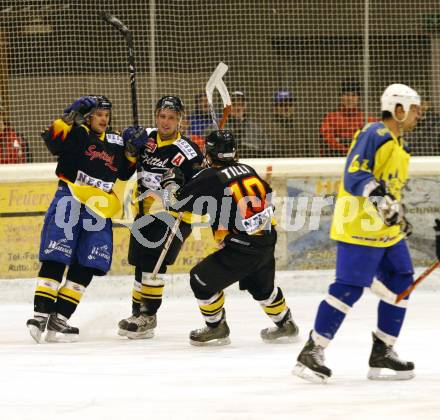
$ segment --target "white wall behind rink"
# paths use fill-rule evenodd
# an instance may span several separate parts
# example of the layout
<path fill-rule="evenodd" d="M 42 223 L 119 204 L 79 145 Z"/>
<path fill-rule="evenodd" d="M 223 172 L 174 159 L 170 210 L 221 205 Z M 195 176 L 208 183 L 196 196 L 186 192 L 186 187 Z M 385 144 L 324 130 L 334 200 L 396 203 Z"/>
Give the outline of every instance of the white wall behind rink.
<path fill-rule="evenodd" d="M 293 270 L 291 271 L 277 271 L 275 282 L 281 287 L 288 298 L 308 293 L 323 294 L 327 292 L 328 287 L 334 280 L 334 270 Z M 131 290 L 133 283 L 133 276 L 115 276 L 110 275 L 102 277 L 95 277 L 85 293 L 83 301 L 119 300 L 127 302 L 127 309 L 130 305 Z M 27 279 L 1 279 L 0 284 L 0 303 L 17 303 L 26 302 L 31 305 L 33 300 L 36 279 L 25 278 Z M 193 297 L 189 282 L 189 274 L 166 274 L 165 279 L 165 287 L 164 292 L 165 298 Z M 421 283 L 413 293 L 438 293 L 440 289 L 440 269 L 434 272 Z M 246 292 L 239 291 L 237 283 L 226 289 L 226 295 L 233 295 Z M 416 268 L 415 277 L 422 273 L 425 268 Z"/>
<path fill-rule="evenodd" d="M 272 166 L 272 176 L 304 177 L 322 175 L 337 176 L 342 174 L 345 158 L 277 158 L 275 159 L 243 159 L 242 162 L 255 168 L 260 175 L 265 176 L 269 166 Z M 56 163 L 34 163 L 27 164 L 0 165 L 0 182 L 4 183 L 34 181 L 47 181 L 56 180 L 55 171 Z M 410 176 L 433 175 L 440 175 L 440 157 L 412 157 L 410 161 Z"/>

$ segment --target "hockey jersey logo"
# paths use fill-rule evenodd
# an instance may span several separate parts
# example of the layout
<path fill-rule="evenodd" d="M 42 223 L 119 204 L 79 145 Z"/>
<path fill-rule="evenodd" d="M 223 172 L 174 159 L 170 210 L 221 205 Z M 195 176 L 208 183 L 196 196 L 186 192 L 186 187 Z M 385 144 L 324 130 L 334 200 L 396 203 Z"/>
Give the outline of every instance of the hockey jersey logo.
<path fill-rule="evenodd" d="M 177 153 L 173 159 L 172 158 L 171 162 L 174 166 L 178 167 L 182 164 L 185 159 L 185 155 L 184 157 L 181 153 Z"/>
<path fill-rule="evenodd" d="M 108 262 L 110 261 L 111 257 L 108 245 L 104 245 L 100 246 L 94 246 L 91 251 L 88 257 L 89 260 L 95 260 L 98 258 L 102 258 Z"/>
<path fill-rule="evenodd" d="M 149 189 L 156 190 L 160 189 L 160 183 L 162 178 L 162 174 L 155 173 L 143 170 L 141 173 L 141 181 L 144 186 Z"/>
<path fill-rule="evenodd" d="M 78 170 L 76 179 L 74 183 L 78 185 L 92 186 L 100 189 L 106 192 L 110 192 L 112 190 L 114 183 L 95 178 L 87 174 L 80 170 Z"/>
<path fill-rule="evenodd" d="M 250 235 L 254 234 L 270 225 L 271 227 L 271 223 L 273 215 L 273 207 L 271 206 L 260 212 L 254 215 L 249 218 L 242 220 L 242 224 L 246 232 Z"/>
<path fill-rule="evenodd" d="M 61 252 L 62 253 L 68 257 L 72 255 L 72 249 L 69 244 L 67 238 L 62 238 L 64 239 L 56 240 L 50 240 L 49 244 L 48 245 L 44 251 L 44 254 L 48 255 L 55 251 Z"/>
<path fill-rule="evenodd" d="M 185 140 L 181 138 L 175 142 L 174 145 L 176 145 L 183 153 L 186 157 L 190 160 L 196 157 L 197 153 L 191 145 Z"/>
<path fill-rule="evenodd" d="M 106 138 L 109 143 L 118 144 L 116 145 L 124 146 L 124 144 L 123 140 L 119 135 L 113 134 L 106 134 Z"/>
<path fill-rule="evenodd" d="M 145 146 L 147 151 L 150 153 L 154 153 L 157 148 L 157 145 L 154 139 L 152 138 L 148 138 L 147 142 Z"/>
<path fill-rule="evenodd" d="M 169 160 L 169 158 L 167 158 L 163 160 L 158 157 L 149 156 L 145 154 L 141 157 L 143 157 L 143 163 L 144 165 L 148 165 L 153 167 L 168 168 L 167 164 Z"/>
<path fill-rule="evenodd" d="M 92 160 L 97 159 L 102 160 L 105 162 L 105 166 L 109 167 L 112 171 L 116 172 L 118 170 L 117 169 L 114 164 L 114 160 L 115 156 L 109 154 L 103 150 L 102 151 L 96 150 L 96 145 L 90 145 L 86 151 L 84 152 L 85 156 L 87 156 Z"/>

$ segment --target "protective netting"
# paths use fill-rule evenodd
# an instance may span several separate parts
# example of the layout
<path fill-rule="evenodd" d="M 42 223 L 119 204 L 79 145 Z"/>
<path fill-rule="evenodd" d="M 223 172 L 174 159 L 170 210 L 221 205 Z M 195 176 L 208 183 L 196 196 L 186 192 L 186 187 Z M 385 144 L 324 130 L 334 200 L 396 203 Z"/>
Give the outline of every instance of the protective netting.
<path fill-rule="evenodd" d="M 132 123 L 125 43 L 123 37 L 100 19 L 99 12 L 105 10 L 115 15 L 130 27 L 134 34 L 140 119 L 144 126 L 154 125 L 152 105 L 163 94 L 177 94 L 185 101 L 188 118 L 184 128 L 199 141 L 209 129 L 209 119 L 205 114 L 201 93 L 209 76 L 220 60 L 231 68 L 224 79 L 235 99 L 236 116 L 229 123 L 239 140 L 242 157 L 298 157 L 343 155 L 353 130 L 368 118 L 379 118 L 379 95 L 388 84 L 396 82 L 405 83 L 418 90 L 431 105 L 420 128 L 408 138 L 415 155 L 438 155 L 440 146 L 440 119 L 434 111 L 440 111 L 440 5 L 438 0 L 376 0 L 278 1 L 225 0 L 209 1 L 195 0 L 91 1 L 46 1 L 3 1 L 0 11 L 0 89 L 3 120 L 18 133 L 23 143 L 22 160 L 39 162 L 52 160 L 39 137 L 40 131 L 76 97 L 91 93 L 107 95 L 114 103 L 113 126 L 116 130 Z M 337 111 L 341 99 L 350 107 L 349 115 L 330 114 L 321 128 L 326 113 Z M 3 140 L 1 163 L 12 162 L 4 157 L 14 151 L 15 140 L 6 145 Z M 255 141 L 257 136 L 263 136 L 265 141 Z M 360 111 L 352 110 L 357 101 Z"/>

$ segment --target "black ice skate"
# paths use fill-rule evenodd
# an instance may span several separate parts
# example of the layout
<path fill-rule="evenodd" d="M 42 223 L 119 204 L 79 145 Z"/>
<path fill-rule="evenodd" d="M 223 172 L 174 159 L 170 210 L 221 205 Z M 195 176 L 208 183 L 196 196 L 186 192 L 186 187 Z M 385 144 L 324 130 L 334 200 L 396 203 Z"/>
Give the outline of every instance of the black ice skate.
<path fill-rule="evenodd" d="M 367 377 L 372 380 L 408 380 L 415 377 L 414 370 L 414 363 L 401 360 L 393 349 L 393 346 L 388 345 L 379 338 L 373 333 L 373 345 L 369 361 L 370 370 L 369 371 Z M 382 373 L 382 369 L 387 369 L 393 373 Z"/>
<path fill-rule="evenodd" d="M 288 342 L 295 342 L 298 336 L 299 330 L 293 319 L 289 308 L 284 318 L 281 322 L 277 323 L 277 326 L 261 330 L 260 335 L 264 342 L 272 343 L 286 337 Z"/>
<path fill-rule="evenodd" d="M 154 337 L 154 329 L 157 325 L 157 319 L 156 314 L 150 316 L 143 312 L 142 312 L 137 315 L 135 314 L 128 318 L 120 321 L 118 325 L 119 329 L 118 334 L 122 336 L 125 336 L 130 339 L 146 339 Z"/>
<path fill-rule="evenodd" d="M 230 331 L 226 321 L 225 314 L 224 310 L 219 324 L 215 327 L 206 326 L 200 329 L 197 329 L 190 332 L 190 344 L 196 346 L 218 346 L 227 345 L 231 343 L 229 337 Z"/>
<path fill-rule="evenodd" d="M 61 318 L 58 314 L 51 314 L 48 321 L 47 328 L 48 332 L 47 332 L 45 340 L 48 342 L 76 342 L 79 337 L 79 329 L 75 327 L 70 326 L 65 319 Z"/>
<path fill-rule="evenodd" d="M 310 337 L 297 359 L 297 363 L 292 372 L 293 374 L 311 382 L 318 383 L 326 383 L 332 374 L 331 370 L 324 365 L 324 351 L 323 347 L 316 344 L 311 337 L 312 331 Z"/>
<path fill-rule="evenodd" d="M 44 317 L 45 316 L 34 316 L 36 317 L 30 319 L 26 322 L 26 326 L 27 326 L 33 339 L 38 343 L 43 343 L 43 340 L 42 335 L 45 331 L 48 320 L 48 316 Z"/>

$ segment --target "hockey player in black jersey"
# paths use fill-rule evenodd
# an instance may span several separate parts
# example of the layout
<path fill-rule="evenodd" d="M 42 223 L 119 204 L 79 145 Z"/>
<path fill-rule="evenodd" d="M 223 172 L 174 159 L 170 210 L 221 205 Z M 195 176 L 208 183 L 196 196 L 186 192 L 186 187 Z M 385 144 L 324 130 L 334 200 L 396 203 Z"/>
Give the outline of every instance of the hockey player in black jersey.
<path fill-rule="evenodd" d="M 112 257 L 112 225 L 111 218 L 120 208 L 119 200 L 112 190 L 117 178 L 126 180 L 134 173 L 135 167 L 126 155 L 123 139 L 109 129 L 112 104 L 105 96 L 84 96 L 77 100 L 65 110 L 62 117 L 55 120 L 42 136 L 50 152 L 58 158 L 56 173 L 59 179 L 57 192 L 46 214 L 41 236 L 39 257 L 41 264 L 34 299 L 34 317 L 27 321 L 27 326 L 36 342 L 42 342 L 42 335 L 47 328 L 46 341 L 77 341 L 79 329 L 71 326 L 67 322 L 79 303 L 86 288 L 91 282 L 93 275 L 105 275 L 110 269 Z M 65 283 L 61 286 L 66 265 L 68 268 Z"/>
<path fill-rule="evenodd" d="M 133 339 L 152 338 L 156 324 L 156 314 L 161 304 L 164 285 L 162 274 L 166 272 L 167 266 L 174 263 L 184 242 L 191 232 L 190 222 L 192 218 L 192 214 L 184 214 L 179 233 L 174 239 L 159 270 L 159 274 L 153 277 L 152 273 L 160 255 L 170 227 L 178 214 L 166 212 L 158 195 L 163 174 L 170 168 L 179 168 L 188 179 L 201 167 L 203 157 L 197 145 L 180 133 L 180 123 L 183 116 L 184 108 L 180 98 L 173 96 L 165 96 L 158 101 L 155 111 L 157 128 L 130 127 L 124 130 L 123 137 L 132 148 L 132 155 L 137 161 L 137 194 L 138 210 L 130 240 L 128 260 L 130 264 L 135 266 L 135 278 L 132 293 L 132 315 L 120 321 L 118 334 Z M 159 201 L 161 208 L 155 209 Z"/>
<path fill-rule="evenodd" d="M 298 334 L 298 328 L 292 318 L 292 314 L 286 303 L 281 288 L 274 286 L 275 268 L 274 252 L 277 236 L 273 220 L 273 207 L 271 203 L 271 188 L 250 166 L 239 163 L 235 157 L 236 149 L 235 139 L 230 131 L 220 130 L 211 133 L 206 140 L 206 161 L 208 168 L 203 169 L 190 179 L 186 178 L 178 168 L 170 170 L 164 177 L 161 183 L 166 192 L 164 200 L 169 207 L 179 211 L 190 211 L 196 214 L 208 212 L 216 238 L 222 240 L 221 249 L 210 255 L 194 267 L 190 273 L 190 283 L 207 327 L 190 332 L 190 343 L 197 346 L 212 344 L 218 345 L 229 344 L 229 330 L 226 320 L 224 306 L 224 289 L 234 283 L 239 282 L 240 288 L 249 292 L 275 324 L 275 327 L 263 329 L 260 334 L 264 341 L 271 342 L 283 337 L 294 339 Z M 176 185 L 182 185 L 179 190 Z"/>

